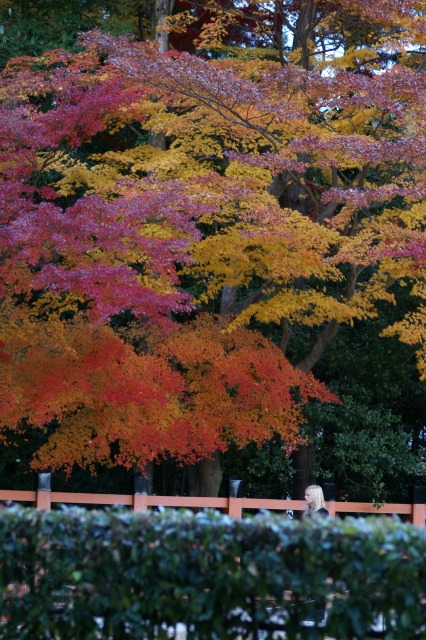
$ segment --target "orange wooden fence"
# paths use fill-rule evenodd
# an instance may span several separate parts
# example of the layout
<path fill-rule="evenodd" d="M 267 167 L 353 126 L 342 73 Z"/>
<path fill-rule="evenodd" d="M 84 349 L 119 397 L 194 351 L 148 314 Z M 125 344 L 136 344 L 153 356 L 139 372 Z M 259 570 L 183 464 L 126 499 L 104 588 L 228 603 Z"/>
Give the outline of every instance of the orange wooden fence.
<path fill-rule="evenodd" d="M 117 494 L 102 494 L 58 492 L 47 490 L 26 491 L 14 490 L 0 490 L 0 500 L 31 504 L 38 509 L 47 510 L 55 503 L 81 505 L 122 505 L 127 506 L 135 511 L 143 511 L 153 507 L 191 508 L 209 508 L 218 509 L 235 518 L 243 518 L 243 512 L 262 509 L 283 512 L 290 510 L 295 511 L 303 511 L 306 507 L 305 501 L 299 500 L 261 499 L 232 497 L 228 498 L 191 497 L 175 496 L 158 496 L 136 493 L 131 495 Z M 426 505 L 422 503 L 404 504 L 386 504 L 379 506 L 369 503 L 345 502 L 330 501 L 325 504 L 333 518 L 338 514 L 395 514 L 420 527 L 425 527 L 426 515 Z"/>

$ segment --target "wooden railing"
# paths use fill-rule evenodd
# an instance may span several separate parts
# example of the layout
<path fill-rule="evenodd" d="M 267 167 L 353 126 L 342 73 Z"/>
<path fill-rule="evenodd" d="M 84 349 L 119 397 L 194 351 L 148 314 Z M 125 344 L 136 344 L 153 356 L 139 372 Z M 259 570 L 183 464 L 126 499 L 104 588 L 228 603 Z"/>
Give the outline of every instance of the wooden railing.
<path fill-rule="evenodd" d="M 237 497 L 237 492 L 231 490 L 231 497 L 225 498 L 148 495 L 145 491 L 136 491 L 131 495 L 57 492 L 50 490 L 50 479 L 43 478 L 40 483 L 40 476 L 38 490 L 32 491 L 8 490 L 0 490 L 0 500 L 22 503 L 29 503 L 38 509 L 49 510 L 54 503 L 81 505 L 120 505 L 127 506 L 137 512 L 157 507 L 185 508 L 190 509 L 210 508 L 220 510 L 234 518 L 242 518 L 244 512 L 251 510 L 269 510 L 281 512 L 305 510 L 306 504 L 303 500 L 261 499 Z M 398 515 L 417 526 L 425 527 L 426 515 L 426 506 L 424 502 L 426 487 L 415 487 L 418 491 L 414 493 L 413 504 L 385 504 L 379 505 L 363 502 L 341 502 L 329 500 L 326 504 L 332 518 L 339 514 L 348 514 L 357 515 L 361 514 Z"/>

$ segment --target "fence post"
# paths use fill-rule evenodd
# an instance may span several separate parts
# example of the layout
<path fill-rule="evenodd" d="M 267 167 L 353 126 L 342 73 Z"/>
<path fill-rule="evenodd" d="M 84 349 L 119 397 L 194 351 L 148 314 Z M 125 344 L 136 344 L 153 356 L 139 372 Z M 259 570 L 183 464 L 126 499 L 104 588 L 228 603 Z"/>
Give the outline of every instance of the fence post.
<path fill-rule="evenodd" d="M 336 500 L 336 483 L 323 483 L 323 490 L 325 502 L 327 503 L 327 508 L 331 517 L 335 518 L 336 510 L 335 504 Z"/>
<path fill-rule="evenodd" d="M 242 480 L 232 478 L 229 482 L 228 516 L 235 518 L 240 519 L 242 518 Z"/>
<path fill-rule="evenodd" d="M 426 486 L 412 486 L 410 488 L 412 507 L 412 523 L 417 526 L 425 527 L 425 515 L 426 493 Z"/>
<path fill-rule="evenodd" d="M 145 511 L 147 510 L 147 501 L 149 482 L 149 478 L 146 476 L 134 476 L 134 486 L 133 509 L 134 512 Z"/>
<path fill-rule="evenodd" d="M 51 510 L 51 472 L 40 472 L 37 476 L 36 504 L 36 508 L 39 510 Z"/>

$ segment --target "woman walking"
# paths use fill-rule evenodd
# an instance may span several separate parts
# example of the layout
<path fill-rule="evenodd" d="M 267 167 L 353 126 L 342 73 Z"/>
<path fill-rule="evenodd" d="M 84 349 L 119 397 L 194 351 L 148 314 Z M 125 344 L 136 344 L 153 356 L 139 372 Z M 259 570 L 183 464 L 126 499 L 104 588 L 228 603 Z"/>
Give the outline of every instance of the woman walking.
<path fill-rule="evenodd" d="M 305 500 L 307 504 L 307 509 L 304 514 L 304 518 L 310 518 L 316 515 L 321 516 L 325 518 L 329 516 L 329 513 L 325 506 L 324 496 L 322 488 L 318 485 L 311 485 L 306 488 L 305 493 Z"/>
<path fill-rule="evenodd" d="M 323 491 L 319 485 L 309 485 L 305 491 L 305 500 L 307 504 L 307 508 L 303 515 L 304 519 L 318 518 L 325 518 L 329 517 L 329 511 L 326 509 Z M 315 612 L 314 618 L 309 618 L 302 621 L 302 626 L 306 627 L 309 626 L 324 626 L 326 621 L 326 604 L 324 599 L 314 600 Z"/>

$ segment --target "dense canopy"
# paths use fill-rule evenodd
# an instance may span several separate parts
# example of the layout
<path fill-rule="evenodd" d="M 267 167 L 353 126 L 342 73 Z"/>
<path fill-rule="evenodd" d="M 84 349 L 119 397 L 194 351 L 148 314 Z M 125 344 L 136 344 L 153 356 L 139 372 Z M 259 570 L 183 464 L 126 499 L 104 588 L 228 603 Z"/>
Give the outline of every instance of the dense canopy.
<path fill-rule="evenodd" d="M 57 42 L 45 31 L 50 50 L 27 50 L 5 62 L 0 93 L 0 224 L 0 366 L 2 438 L 39 429 L 45 434 L 32 466 L 72 469 L 74 464 L 94 468 L 95 463 L 145 468 L 150 461 L 170 458 L 192 464 L 233 447 L 264 446 L 278 438 L 284 460 L 290 453 L 296 496 L 315 476 L 343 479 L 339 446 L 369 428 L 368 409 L 383 415 L 390 407 L 371 395 L 351 436 L 323 418 L 330 411 L 345 411 L 362 391 L 351 389 L 333 373 L 334 344 L 346 354 L 343 370 L 354 372 L 360 366 L 350 336 L 369 335 L 390 345 L 405 344 L 408 351 L 391 350 L 418 363 L 414 394 L 421 396 L 426 378 L 425 253 L 425 2 L 412 0 L 265 2 L 154 2 L 137 11 L 127 2 L 128 34 L 113 27 L 119 11 L 93 1 L 85 17 L 72 13 L 81 35 L 71 43 Z M 392 474 L 418 472 L 424 445 L 421 402 L 410 418 L 400 406 L 396 418 L 375 427 L 393 432 L 402 452 Z M 26 19 L 36 21 L 41 17 L 32 5 Z M 333 405 L 323 410 L 313 399 Z M 373 491 L 385 491 L 381 479 Z"/>

